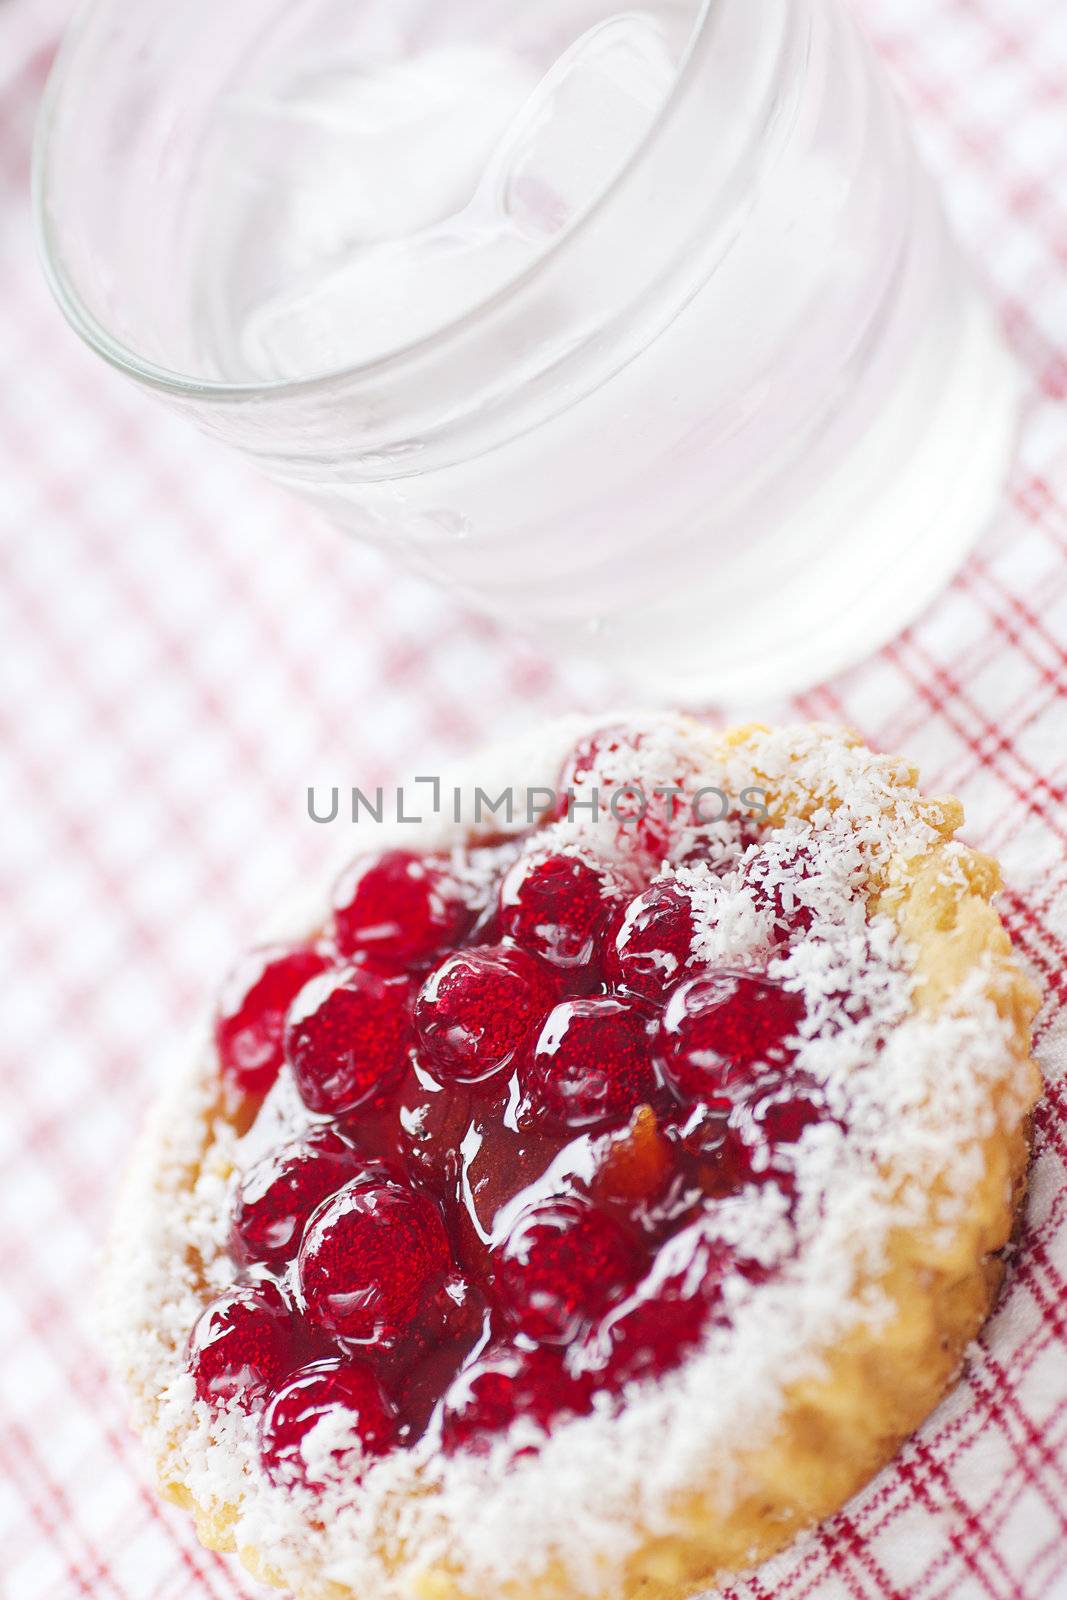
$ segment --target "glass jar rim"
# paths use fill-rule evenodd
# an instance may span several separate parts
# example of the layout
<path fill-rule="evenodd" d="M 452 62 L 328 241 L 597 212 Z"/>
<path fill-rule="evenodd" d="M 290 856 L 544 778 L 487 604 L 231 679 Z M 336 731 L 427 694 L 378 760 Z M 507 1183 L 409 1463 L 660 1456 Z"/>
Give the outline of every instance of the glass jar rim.
<path fill-rule="evenodd" d="M 669 92 L 645 135 L 597 198 L 527 266 L 465 312 L 428 333 L 368 361 L 352 363 L 304 377 L 237 382 L 186 375 L 146 359 L 113 335 L 89 307 L 63 263 L 48 198 L 55 113 L 79 48 L 103 10 L 108 0 L 84 0 L 64 35 L 42 97 L 34 143 L 31 186 L 35 228 L 46 280 L 65 318 L 83 341 L 108 363 L 146 387 L 188 401 L 223 402 L 310 398 L 340 385 L 379 380 L 446 352 L 491 314 L 509 308 L 595 229 L 610 207 L 634 182 L 636 172 L 658 155 L 678 105 L 699 69 L 721 0 L 699 0 L 690 34 Z"/>

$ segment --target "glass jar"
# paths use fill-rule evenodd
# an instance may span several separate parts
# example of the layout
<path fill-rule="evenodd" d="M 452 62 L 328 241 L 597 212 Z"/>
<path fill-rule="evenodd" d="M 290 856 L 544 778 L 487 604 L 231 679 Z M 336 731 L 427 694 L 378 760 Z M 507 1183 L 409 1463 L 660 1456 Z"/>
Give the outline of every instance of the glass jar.
<path fill-rule="evenodd" d="M 564 0 L 537 8 L 400 0 L 261 2 L 93 0 L 67 38 L 50 84 L 38 142 L 36 198 L 48 274 L 67 317 L 99 353 L 334 519 L 559 651 L 606 655 L 646 685 L 687 699 L 755 697 L 804 687 L 869 652 L 913 618 L 951 574 L 994 510 L 1012 450 L 1020 382 L 991 310 L 972 280 L 880 64 L 841 0 L 709 0 L 616 13 L 596 0 Z"/>

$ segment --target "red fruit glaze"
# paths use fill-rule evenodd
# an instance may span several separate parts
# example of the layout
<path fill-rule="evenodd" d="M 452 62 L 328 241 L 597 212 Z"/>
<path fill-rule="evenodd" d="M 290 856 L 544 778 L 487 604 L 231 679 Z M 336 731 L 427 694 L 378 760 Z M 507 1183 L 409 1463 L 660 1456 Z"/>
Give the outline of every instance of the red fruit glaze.
<path fill-rule="evenodd" d="M 506 1432 L 519 1417 L 546 1432 L 565 1415 L 584 1415 L 591 1407 L 593 1387 L 587 1378 L 573 1378 L 565 1369 L 560 1351 L 543 1346 L 528 1350 L 505 1346 L 493 1349 L 459 1374 L 445 1395 L 442 1420 L 442 1447 L 447 1455 L 463 1448 L 476 1453 L 487 1450 L 495 1437 Z"/>
<path fill-rule="evenodd" d="M 739 877 L 761 915 L 752 948 L 806 935 L 828 866 L 806 833 L 779 839 L 654 788 L 699 790 L 698 758 L 622 726 L 602 730 L 577 746 L 560 780 L 584 802 L 599 788 L 600 824 L 583 805 L 580 834 L 559 826 L 469 848 L 464 859 L 394 850 L 361 858 L 337 887 L 332 928 L 337 958 L 309 945 L 256 951 L 232 979 L 217 1018 L 222 1077 L 244 1094 L 263 1095 L 286 1060 L 306 1108 L 320 1119 L 244 1172 L 234 1202 L 230 1248 L 239 1285 L 206 1310 L 189 1339 L 189 1366 L 201 1399 L 258 1411 L 263 1468 L 276 1483 L 316 1490 L 332 1479 L 354 1483 L 372 1458 L 439 1432 L 442 1450 L 481 1452 L 511 1428 L 513 1450 L 537 1449 L 539 1434 L 684 1361 L 734 1308 L 722 1285 L 768 1273 L 714 1235 L 724 1198 L 743 1209 L 750 1185 L 776 1184 L 787 1229 L 795 1211 L 799 1139 L 814 1122 L 841 1127 L 797 1057 L 804 1000 L 759 971 L 709 967 L 695 952 L 694 872 L 721 875 L 724 894 Z M 837 995 L 843 1027 L 862 1010 L 862 997 Z M 248 1110 L 234 1100 L 235 1121 L 244 1128 Z"/>
<path fill-rule="evenodd" d="M 270 1152 L 245 1172 L 235 1198 L 231 1235 L 231 1254 L 242 1264 L 262 1264 L 279 1271 L 295 1256 L 306 1221 L 317 1206 L 356 1175 L 365 1165 L 363 1157 L 333 1126 L 323 1126 Z"/>
<path fill-rule="evenodd" d="M 405 1072 L 411 1035 L 410 1010 L 412 983 L 404 976 L 386 976 L 371 967 L 356 965 L 323 975 L 306 987 L 291 1010 L 285 1029 L 285 1051 L 303 1102 L 312 1112 L 339 1115 L 361 1107 L 380 1107 L 389 1099 Z"/>
<path fill-rule="evenodd" d="M 521 1215 L 505 1241 L 493 1251 L 491 1262 L 492 1290 L 503 1315 L 513 1328 L 538 1342 L 564 1344 L 574 1338 L 586 1322 L 597 1317 L 631 1285 L 640 1269 L 637 1248 L 614 1220 L 577 1194 L 538 1202 Z"/>
<path fill-rule="evenodd" d="M 655 883 L 629 905 L 609 947 L 607 963 L 607 977 L 618 989 L 658 1002 L 670 988 L 682 979 L 692 952 L 695 927 L 691 901 L 677 882 Z"/>
<path fill-rule="evenodd" d="M 461 952 L 449 957 L 427 979 L 415 1002 L 414 1019 L 421 1060 L 439 1081 L 466 1083 L 482 1080 L 507 1066 L 544 1016 L 553 1000 L 553 984 L 543 965 L 521 949 L 497 946 Z"/>
<path fill-rule="evenodd" d="M 451 1254 L 440 1214 L 432 1201 L 395 1179 L 363 1182 L 357 1179 L 328 1200 L 313 1214 L 305 1230 L 297 1261 L 297 1278 L 301 1300 L 309 1320 L 329 1334 L 351 1343 L 390 1349 L 413 1335 L 420 1310 L 452 1268 Z"/>
<path fill-rule="evenodd" d="M 575 855 L 535 853 L 518 858 L 501 885 L 499 922 L 502 933 L 527 950 L 562 969 L 585 967 L 596 960 L 600 939 L 610 918 L 621 906 L 627 893 L 624 884 L 607 866 L 595 866 Z"/>
<path fill-rule="evenodd" d="M 383 1455 L 398 1441 L 397 1415 L 374 1372 L 362 1363 L 340 1359 L 322 1361 L 300 1369 L 277 1391 L 262 1416 L 260 1427 L 260 1453 L 267 1475 L 276 1483 L 321 1489 L 331 1479 L 358 1483 L 365 1458 Z M 330 1441 L 339 1440 L 332 1448 L 311 1440 L 304 1455 L 305 1441 L 314 1429 L 321 1429 Z"/>
<path fill-rule="evenodd" d="M 398 1150 L 414 1178 L 440 1195 L 455 1192 L 461 1166 L 460 1146 L 471 1123 L 473 1089 L 463 1085 L 441 1085 L 416 1062 L 405 1081 L 398 1097 Z"/>
<path fill-rule="evenodd" d="M 442 1329 L 431 1342 L 411 1353 L 414 1359 L 406 1362 L 393 1390 L 403 1430 L 409 1438 L 419 1438 L 425 1432 L 454 1378 L 470 1359 L 475 1346 L 481 1348 L 488 1329 L 488 1316 L 484 1296 L 457 1275 L 439 1293 L 432 1308 L 435 1315 L 447 1302 Z"/>
<path fill-rule="evenodd" d="M 795 1058 L 795 1049 L 785 1042 L 796 1030 L 804 1014 L 803 1000 L 766 977 L 730 969 L 721 969 L 706 976 L 689 980 L 673 992 L 663 1016 L 659 1044 L 664 1073 L 671 1086 L 684 1101 L 730 1102 L 744 1086 L 770 1069 L 785 1073 Z"/>
<path fill-rule="evenodd" d="M 458 885 L 449 873 L 447 859 L 396 850 L 358 859 L 339 881 L 334 896 L 333 938 L 341 954 L 348 957 L 364 952 L 408 965 L 431 958 L 437 951 L 460 936 L 472 917 Z"/>
<path fill-rule="evenodd" d="M 230 1290 L 206 1308 L 191 1331 L 186 1360 L 192 1374 L 198 1399 L 215 1406 L 237 1405 L 246 1411 L 287 1376 L 305 1355 L 306 1348 L 290 1308 L 276 1285 L 268 1281 L 255 1286 Z"/>
<path fill-rule="evenodd" d="M 521 1075 L 525 1115 L 534 1122 L 544 1119 L 557 1126 L 584 1129 L 611 1123 L 625 1124 L 635 1107 L 655 1093 L 656 1079 L 649 1053 L 648 1025 L 643 1014 L 619 997 L 595 997 L 561 1002 L 549 1013 Z"/>
<path fill-rule="evenodd" d="M 215 1039 L 223 1080 L 243 1094 L 260 1097 L 269 1091 L 283 1063 L 283 1036 L 287 1010 L 306 983 L 327 969 L 330 962 L 325 954 L 312 946 L 269 946 L 250 952 L 235 968 L 225 984 L 216 1013 Z"/>

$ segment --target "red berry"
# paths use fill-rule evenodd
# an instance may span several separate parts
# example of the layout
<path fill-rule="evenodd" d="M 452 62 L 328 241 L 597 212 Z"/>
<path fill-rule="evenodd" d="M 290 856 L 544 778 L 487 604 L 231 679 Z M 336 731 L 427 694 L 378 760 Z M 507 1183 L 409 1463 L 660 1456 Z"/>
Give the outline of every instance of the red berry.
<path fill-rule="evenodd" d="M 356 965 L 323 975 L 306 987 L 291 1010 L 285 1030 L 285 1049 L 301 1098 L 311 1111 L 338 1116 L 362 1106 L 381 1107 L 404 1075 L 411 1035 L 410 1015 L 411 983 L 405 976 L 387 976 L 367 966 Z"/>
<path fill-rule="evenodd" d="M 546 1434 L 556 1422 L 568 1415 L 583 1415 L 590 1410 L 592 1387 L 587 1379 L 575 1379 L 564 1369 L 561 1351 L 546 1347 L 525 1350 L 514 1347 L 502 1347 L 488 1352 L 461 1372 L 445 1394 L 442 1423 L 442 1447 L 447 1455 L 464 1448 L 475 1452 L 487 1450 L 495 1436 L 503 1435 L 519 1419 L 532 1424 Z"/>
<path fill-rule="evenodd" d="M 562 1127 L 585 1128 L 612 1122 L 625 1123 L 638 1104 L 644 1103 L 655 1092 L 656 1078 L 650 1058 L 647 1025 L 644 1016 L 627 1002 L 616 997 L 595 997 L 562 1002 L 548 1014 L 521 1078 L 528 1115 L 535 1120 L 543 1118 Z"/>
<path fill-rule="evenodd" d="M 579 1195 L 571 1195 L 538 1202 L 521 1215 L 506 1240 L 491 1253 L 492 1288 L 505 1318 L 518 1331 L 540 1342 L 565 1344 L 573 1338 L 585 1322 L 597 1318 L 633 1282 L 638 1270 L 637 1248 L 612 1218 Z"/>
<path fill-rule="evenodd" d="M 558 779 L 555 815 L 559 820 L 572 816 L 594 816 L 588 805 L 593 800 L 595 789 L 598 809 L 595 820 L 608 811 L 611 794 L 619 784 L 620 767 L 636 767 L 636 747 L 624 727 L 616 725 L 597 730 L 579 740 L 564 762 Z M 631 782 L 628 776 L 623 782 Z"/>
<path fill-rule="evenodd" d="M 296 1255 L 305 1222 L 318 1205 L 350 1180 L 365 1165 L 362 1156 L 334 1127 L 319 1127 L 269 1153 L 246 1171 L 236 1194 L 231 1234 L 231 1253 L 240 1264 L 258 1263 L 278 1270 Z"/>
<path fill-rule="evenodd" d="M 408 964 L 427 960 L 445 945 L 457 939 L 472 917 L 459 885 L 449 873 L 447 859 L 401 850 L 392 850 L 358 859 L 337 884 L 334 899 L 333 936 L 339 950 L 346 958 L 361 952 Z"/>
<path fill-rule="evenodd" d="M 556 812 L 557 818 L 585 818 L 616 827 L 619 838 L 650 863 L 662 861 L 667 854 L 672 829 L 690 818 L 690 802 L 681 794 L 687 774 L 677 770 L 678 762 L 669 761 L 659 770 L 650 769 L 645 734 L 617 725 L 600 729 L 580 741 L 564 765 L 559 778 Z"/>
<path fill-rule="evenodd" d="M 745 1086 L 770 1068 L 784 1074 L 795 1060 L 796 1048 L 787 1042 L 804 1016 L 803 999 L 766 977 L 730 969 L 725 969 L 687 981 L 672 994 L 662 1020 L 660 1043 L 664 1074 L 681 1099 L 730 1103 Z"/>
<path fill-rule="evenodd" d="M 743 816 L 740 820 L 732 815 L 715 822 L 691 821 L 677 829 L 671 843 L 671 861 L 681 868 L 705 868 L 711 878 L 720 878 L 737 867 L 740 857 L 754 840 L 755 835 Z M 709 810 L 714 804 L 713 799 L 709 799 Z"/>
<path fill-rule="evenodd" d="M 756 909 L 770 918 L 778 935 L 787 940 L 800 937 L 811 931 L 815 918 L 812 901 L 818 887 L 816 879 L 822 876 L 809 839 L 802 836 L 765 840 L 757 850 L 750 850 L 741 864 L 739 878 L 740 886 L 747 890 Z"/>
<path fill-rule="evenodd" d="M 781 1175 L 791 1171 L 792 1164 L 790 1152 L 807 1128 L 830 1119 L 819 1091 L 810 1080 L 785 1083 L 774 1077 L 755 1083 L 730 1112 L 728 1148 L 735 1165 L 744 1169 L 745 1179 Z"/>
<path fill-rule="evenodd" d="M 625 900 L 626 888 L 619 876 L 605 866 L 595 866 L 577 855 L 535 854 L 521 857 L 504 878 L 500 894 L 500 930 L 525 949 L 562 968 L 584 967 L 595 960 L 606 925 Z"/>
<path fill-rule="evenodd" d="M 523 950 L 500 946 L 460 952 L 450 957 L 428 977 L 415 1003 L 414 1018 L 421 1058 L 437 1078 L 466 1084 L 483 1079 L 507 1066 L 546 1012 L 553 998 L 552 984 L 545 969 Z"/>
<path fill-rule="evenodd" d="M 333 1358 L 300 1369 L 275 1393 L 260 1422 L 260 1455 L 269 1478 L 278 1483 L 319 1489 L 330 1481 L 359 1482 L 364 1457 L 376 1457 L 388 1452 L 397 1441 L 398 1425 L 395 1410 L 370 1367 L 357 1362 Z"/>
<path fill-rule="evenodd" d="M 793 1095 L 784 1098 L 780 1091 L 775 1094 L 750 1100 L 743 1106 L 743 1115 L 751 1118 L 754 1127 L 759 1129 L 763 1141 L 771 1148 L 796 1144 L 806 1129 L 824 1120 L 824 1113 L 817 1100 L 808 1096 L 800 1097 Z"/>
<path fill-rule="evenodd" d="M 653 1001 L 661 1000 L 666 992 L 683 977 L 692 952 L 695 928 L 691 899 L 677 882 L 661 882 L 653 885 L 631 902 L 609 948 L 606 973 L 618 988 Z"/>
<path fill-rule="evenodd" d="M 283 1062 L 283 1038 L 286 1015 L 290 1005 L 307 982 L 326 970 L 330 962 L 325 954 L 312 946 L 278 946 L 260 948 L 247 954 L 231 974 L 223 990 L 215 1019 L 215 1038 L 223 1079 L 243 1094 L 265 1096 L 275 1080 Z"/>
<path fill-rule="evenodd" d="M 603 1375 L 599 1380 L 611 1389 L 647 1377 L 657 1377 L 674 1367 L 701 1342 L 711 1311 L 721 1295 L 723 1279 L 733 1270 L 744 1270 L 731 1246 L 708 1237 L 705 1224 L 699 1220 L 671 1238 L 662 1248 L 651 1270 L 626 1300 L 609 1312 L 579 1355 L 576 1365 Z"/>
<path fill-rule="evenodd" d="M 230 1290 L 206 1308 L 190 1333 L 187 1360 L 198 1398 L 217 1407 L 233 1402 L 246 1411 L 287 1376 L 305 1355 L 305 1348 L 292 1312 L 277 1286 L 266 1280 L 254 1286 Z"/>
<path fill-rule="evenodd" d="M 308 1318 L 329 1334 L 355 1344 L 371 1344 L 390 1349 L 413 1334 L 420 1311 L 453 1267 L 442 1219 L 432 1201 L 394 1179 L 352 1182 L 315 1211 L 306 1228 L 297 1261 L 298 1286 Z"/>

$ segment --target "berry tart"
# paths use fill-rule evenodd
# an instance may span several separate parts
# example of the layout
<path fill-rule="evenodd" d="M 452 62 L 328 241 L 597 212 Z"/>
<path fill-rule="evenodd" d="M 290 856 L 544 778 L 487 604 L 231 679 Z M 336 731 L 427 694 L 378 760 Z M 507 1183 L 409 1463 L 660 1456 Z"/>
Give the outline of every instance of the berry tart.
<path fill-rule="evenodd" d="M 568 721 L 471 764 L 464 793 L 512 791 L 514 821 L 430 821 L 381 834 L 308 914 L 240 964 L 224 989 L 210 1034 L 168 1086 L 130 1178 L 111 1251 L 107 1308 L 111 1341 L 166 1495 L 193 1511 L 202 1540 L 308 1600 L 574 1600 L 578 1597 L 680 1597 L 760 1560 L 859 1490 L 938 1403 L 991 1307 L 1018 1212 L 1039 1078 L 1029 1051 L 1035 997 L 992 905 L 997 867 L 954 840 L 960 805 L 921 796 L 911 768 L 823 726 L 717 732 L 679 715 L 633 716 L 594 728 Z"/>

